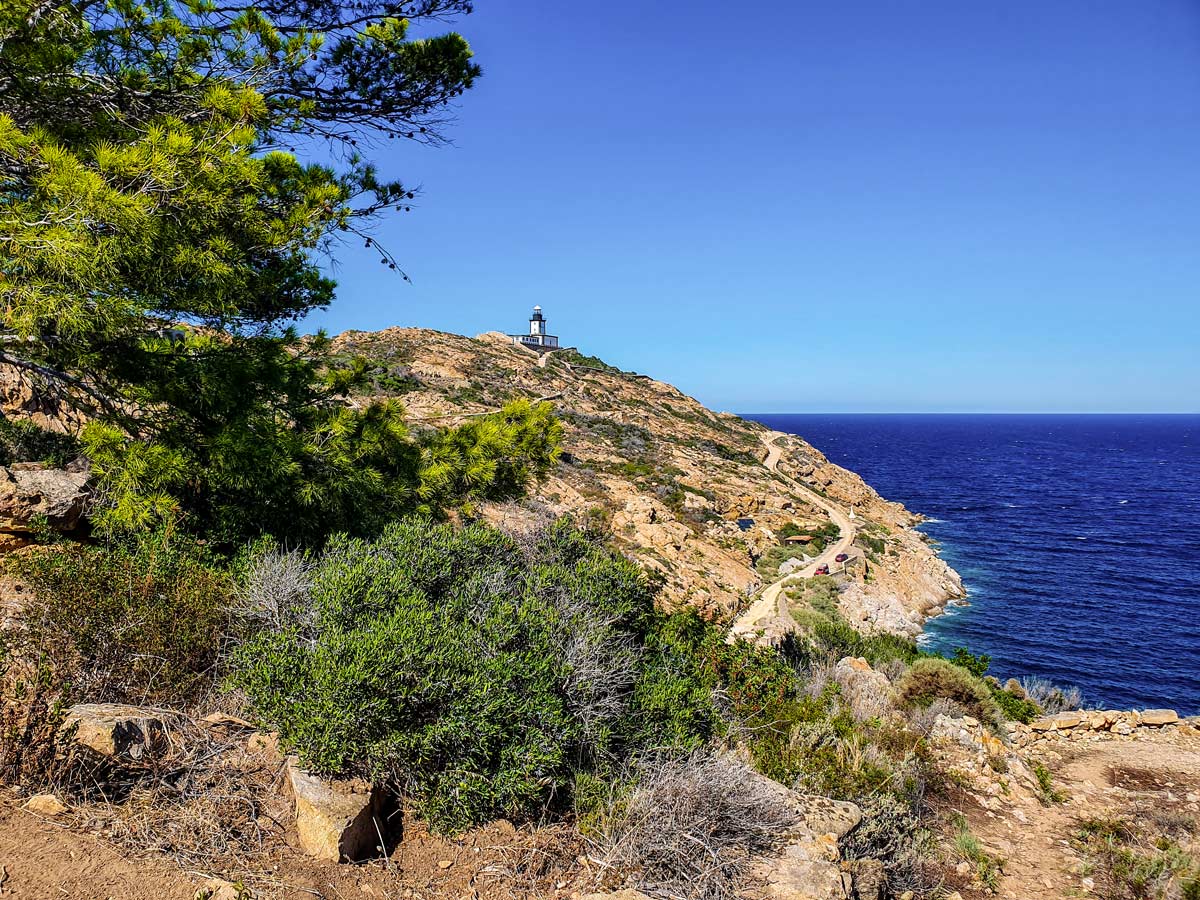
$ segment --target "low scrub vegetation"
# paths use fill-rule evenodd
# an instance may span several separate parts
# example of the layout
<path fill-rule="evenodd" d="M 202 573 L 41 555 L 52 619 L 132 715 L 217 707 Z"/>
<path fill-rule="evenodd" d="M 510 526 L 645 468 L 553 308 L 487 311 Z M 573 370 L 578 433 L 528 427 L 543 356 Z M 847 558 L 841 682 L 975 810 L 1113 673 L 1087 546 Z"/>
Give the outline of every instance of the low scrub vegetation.
<path fill-rule="evenodd" d="M 1186 817 L 1181 823 L 1169 823 L 1166 829 L 1151 821 L 1141 821 L 1136 825 L 1119 818 L 1087 818 L 1080 820 L 1075 845 L 1089 861 L 1091 874 L 1096 884 L 1096 894 L 1104 900 L 1200 900 L 1200 858 L 1185 849 L 1182 843 L 1194 840 L 1198 826 L 1192 817 Z"/>
<path fill-rule="evenodd" d="M 961 858 L 971 865 L 977 881 L 990 892 L 994 893 L 999 890 L 1001 873 L 1004 861 L 985 850 L 970 829 L 966 819 L 960 816 L 957 822 L 957 829 L 954 840 L 955 850 Z"/>
<path fill-rule="evenodd" d="M 689 752 L 738 727 L 741 718 L 767 710 L 776 696 L 789 693 L 788 668 L 771 653 L 724 642 L 722 632 L 689 613 L 664 618 L 653 609 L 654 587 L 635 565 L 607 549 L 598 538 L 561 523 L 518 539 L 481 525 L 458 527 L 412 519 L 391 524 L 377 539 L 335 538 L 304 577 L 294 561 L 266 579 L 263 571 L 283 568 L 288 557 L 277 553 L 250 567 L 257 583 L 248 617 L 262 626 L 235 650 L 232 683 L 244 692 L 253 710 L 306 765 L 321 773 L 365 775 L 392 785 L 441 831 L 455 831 L 500 815 L 525 820 L 566 799 L 579 773 L 605 773 L 621 760 L 648 749 Z"/>
<path fill-rule="evenodd" d="M 80 454 L 80 444 L 74 436 L 46 429 L 26 420 L 14 420 L 0 415 L 0 465 L 9 465 L 19 462 L 36 462 L 56 466 L 62 466 L 75 459 Z"/>
<path fill-rule="evenodd" d="M 158 531 L 97 546 L 68 544 L 11 557 L 10 572 L 30 587 L 30 600 L 21 613 L 22 628 L 7 633 L 9 659 L 21 662 L 62 694 L 62 702 L 110 702 L 186 706 L 197 700 L 211 686 L 213 670 L 229 628 L 234 579 L 193 540 Z"/>
<path fill-rule="evenodd" d="M 915 707 L 927 706 L 939 698 L 952 701 L 989 726 L 997 727 L 1003 722 L 1003 714 L 986 685 L 968 670 L 945 659 L 930 657 L 917 660 L 897 683 L 897 700 L 902 706 Z"/>
<path fill-rule="evenodd" d="M 1019 688 L 1023 695 L 1047 715 L 1053 715 L 1061 712 L 1079 709 L 1082 704 L 1082 693 L 1078 687 L 1070 686 L 1065 687 L 1059 686 L 1044 678 L 1030 676 L 1019 681 Z"/>

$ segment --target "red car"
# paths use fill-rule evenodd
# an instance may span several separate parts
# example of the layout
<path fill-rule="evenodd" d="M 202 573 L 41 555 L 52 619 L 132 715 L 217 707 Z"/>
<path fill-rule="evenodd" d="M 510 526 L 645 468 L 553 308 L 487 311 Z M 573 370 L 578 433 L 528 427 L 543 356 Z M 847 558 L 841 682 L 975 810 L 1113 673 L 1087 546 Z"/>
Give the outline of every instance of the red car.
<path fill-rule="evenodd" d="M 814 575 L 829 575 L 829 569 L 828 565 L 823 565 L 815 570 Z"/>
<path fill-rule="evenodd" d="M 841 553 L 835 556 L 835 562 L 841 563 L 847 561 L 849 557 L 847 553 Z"/>

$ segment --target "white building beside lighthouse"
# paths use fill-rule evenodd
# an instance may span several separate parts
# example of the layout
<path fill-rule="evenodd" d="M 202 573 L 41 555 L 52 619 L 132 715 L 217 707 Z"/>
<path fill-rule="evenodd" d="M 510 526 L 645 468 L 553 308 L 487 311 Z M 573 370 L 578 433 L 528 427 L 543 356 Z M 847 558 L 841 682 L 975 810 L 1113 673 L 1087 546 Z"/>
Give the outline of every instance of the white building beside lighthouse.
<path fill-rule="evenodd" d="M 522 345 L 541 353 L 559 348 L 558 337 L 547 333 L 547 323 L 540 306 L 535 306 L 529 321 L 529 330 L 527 334 L 510 335 L 513 343 Z"/>

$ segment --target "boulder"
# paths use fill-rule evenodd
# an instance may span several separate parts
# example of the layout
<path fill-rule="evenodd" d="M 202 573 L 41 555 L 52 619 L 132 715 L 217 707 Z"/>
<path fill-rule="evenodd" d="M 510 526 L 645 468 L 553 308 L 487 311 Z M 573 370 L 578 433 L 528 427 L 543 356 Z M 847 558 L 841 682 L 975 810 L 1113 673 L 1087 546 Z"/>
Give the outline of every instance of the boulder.
<path fill-rule="evenodd" d="M 23 804 L 24 808 L 36 814 L 49 817 L 58 816 L 68 811 L 68 807 L 53 794 L 38 794 L 30 798 Z"/>
<path fill-rule="evenodd" d="M 782 576 L 791 574 L 796 571 L 804 568 L 806 561 L 796 557 L 791 557 L 779 565 L 778 570 L 778 574 Z"/>
<path fill-rule="evenodd" d="M 295 799 L 296 826 L 301 847 L 308 855 L 330 862 L 359 861 L 379 855 L 379 846 L 389 838 L 388 804 L 382 790 L 361 779 L 325 779 L 306 772 L 293 757 L 288 763 L 288 775 Z"/>
<path fill-rule="evenodd" d="M 81 704 L 68 709 L 61 729 L 64 733 L 74 729 L 74 743 L 105 757 L 127 757 L 138 761 L 148 754 L 157 754 L 166 747 L 166 729 L 158 713 L 142 708 L 119 704 Z"/>
<path fill-rule="evenodd" d="M 1079 712 L 1063 712 L 1052 716 L 1040 718 L 1031 723 L 1030 728 L 1035 731 L 1067 730 L 1080 725 L 1084 720 L 1083 714 Z"/>
<path fill-rule="evenodd" d="M 1141 724 L 1151 726 L 1162 726 L 1179 722 L 1179 715 L 1175 710 L 1167 709 L 1149 709 L 1141 712 Z"/>
<path fill-rule="evenodd" d="M 1001 757 L 1006 754 L 1007 748 L 1001 740 L 986 732 L 981 735 L 981 744 L 984 752 L 990 756 L 997 757 Z"/>
<path fill-rule="evenodd" d="M 846 801 L 837 801 L 830 798 L 814 795 L 798 795 L 797 803 L 801 808 L 806 826 L 816 834 L 832 834 L 838 841 L 855 828 L 862 820 L 862 810 L 853 803 Z"/>
<path fill-rule="evenodd" d="M 848 900 L 852 897 L 853 883 L 851 874 L 842 870 L 837 858 L 836 842 L 818 839 L 790 844 L 779 857 L 762 861 L 752 869 L 752 878 L 763 886 L 755 895 L 778 900 Z"/>
<path fill-rule="evenodd" d="M 0 468 L 0 532 L 15 533 L 32 533 L 44 523 L 55 530 L 64 532 L 74 530 L 79 524 L 90 494 L 88 485 L 90 472 L 85 461 L 80 460 L 65 468 L 51 468 L 37 463 L 19 463 Z"/>

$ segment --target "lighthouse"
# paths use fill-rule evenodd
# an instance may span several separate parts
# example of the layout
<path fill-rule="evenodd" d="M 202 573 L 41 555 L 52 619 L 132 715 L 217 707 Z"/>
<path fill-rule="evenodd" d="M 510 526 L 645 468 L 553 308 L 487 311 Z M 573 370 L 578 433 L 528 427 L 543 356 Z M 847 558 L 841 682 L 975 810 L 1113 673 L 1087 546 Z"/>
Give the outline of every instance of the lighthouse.
<path fill-rule="evenodd" d="M 540 306 L 534 306 L 529 322 L 529 330 L 527 334 L 509 335 L 513 343 L 520 344 L 541 353 L 553 350 L 559 347 L 558 337 L 547 333 L 547 321 Z"/>

